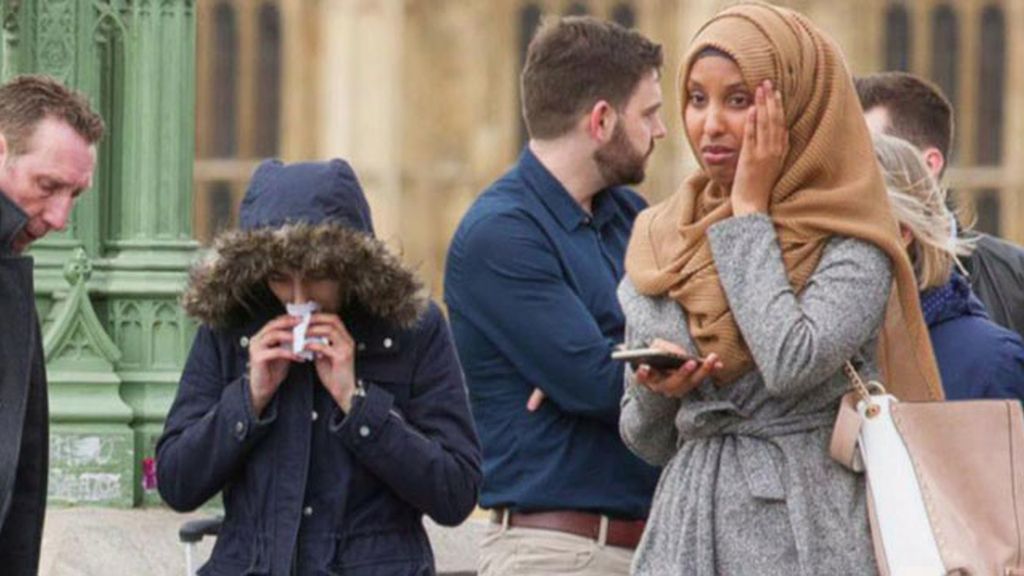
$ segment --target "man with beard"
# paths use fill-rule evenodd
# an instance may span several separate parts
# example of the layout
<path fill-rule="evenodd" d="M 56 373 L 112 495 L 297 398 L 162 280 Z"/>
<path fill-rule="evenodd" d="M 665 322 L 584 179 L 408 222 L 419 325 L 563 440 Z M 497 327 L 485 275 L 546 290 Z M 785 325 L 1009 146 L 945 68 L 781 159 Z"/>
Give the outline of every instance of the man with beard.
<path fill-rule="evenodd" d="M 445 297 L 484 451 L 483 506 L 492 510 L 492 526 L 481 547 L 481 576 L 547 574 L 628 574 L 659 473 L 628 452 L 618 435 L 619 404 L 623 388 L 623 366 L 609 358 L 614 345 L 623 340 L 624 321 L 615 292 L 623 274 L 623 258 L 635 216 L 647 203 L 624 185 L 640 183 L 655 140 L 667 133 L 660 116 L 662 48 L 636 32 L 589 17 L 569 17 L 545 22 L 530 43 L 521 79 L 523 116 L 531 138 L 512 169 L 482 193 L 464 217 L 449 248 L 445 279 Z"/>

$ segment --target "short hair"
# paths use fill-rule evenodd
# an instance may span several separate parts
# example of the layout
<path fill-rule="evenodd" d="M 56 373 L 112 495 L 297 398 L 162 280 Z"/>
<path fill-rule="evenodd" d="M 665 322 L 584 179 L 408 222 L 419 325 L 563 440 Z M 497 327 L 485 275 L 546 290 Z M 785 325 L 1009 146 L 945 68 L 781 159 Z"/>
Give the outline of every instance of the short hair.
<path fill-rule="evenodd" d="M 894 215 L 901 225 L 910 231 L 913 238 L 913 244 L 908 248 L 919 290 L 925 290 L 941 286 L 948 282 L 957 257 L 970 255 L 975 241 L 957 234 L 954 218 L 946 203 L 946 194 L 928 169 L 921 151 L 908 141 L 884 134 L 873 134 L 874 151 L 883 173 L 886 189 Z"/>
<path fill-rule="evenodd" d="M 40 75 L 21 75 L 0 86 L 0 131 L 6 139 L 10 154 L 16 156 L 26 152 L 29 140 L 40 122 L 46 117 L 65 122 L 89 144 L 96 144 L 102 137 L 106 128 L 103 119 L 91 108 L 86 96 L 80 92 L 70 89 L 51 77 Z"/>
<path fill-rule="evenodd" d="M 890 134 L 906 140 L 921 150 L 933 147 L 939 150 L 949 162 L 954 130 L 953 107 L 940 88 L 932 82 L 911 74 L 902 72 L 884 72 L 855 78 L 855 86 L 864 112 L 879 106 L 887 108 L 891 125 Z"/>
<path fill-rule="evenodd" d="M 586 16 L 545 19 L 530 43 L 521 77 L 522 111 L 524 120 L 531 138 L 548 139 L 562 136 L 572 128 L 582 114 L 603 99 L 620 111 L 625 105 L 645 73 L 660 70 L 663 61 L 662 48 L 638 32 L 627 29 L 617 24 Z"/>

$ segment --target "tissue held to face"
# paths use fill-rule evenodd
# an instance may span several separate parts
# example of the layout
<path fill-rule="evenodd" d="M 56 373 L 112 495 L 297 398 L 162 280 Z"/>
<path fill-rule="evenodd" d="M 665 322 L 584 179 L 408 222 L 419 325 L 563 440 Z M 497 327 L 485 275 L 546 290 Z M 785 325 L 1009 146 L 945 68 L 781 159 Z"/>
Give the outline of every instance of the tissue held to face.
<path fill-rule="evenodd" d="M 311 301 L 319 304 L 321 312 L 334 313 L 339 312 L 339 281 L 332 279 L 302 276 L 290 270 L 272 272 L 267 281 L 269 288 L 282 304 L 300 304 Z"/>

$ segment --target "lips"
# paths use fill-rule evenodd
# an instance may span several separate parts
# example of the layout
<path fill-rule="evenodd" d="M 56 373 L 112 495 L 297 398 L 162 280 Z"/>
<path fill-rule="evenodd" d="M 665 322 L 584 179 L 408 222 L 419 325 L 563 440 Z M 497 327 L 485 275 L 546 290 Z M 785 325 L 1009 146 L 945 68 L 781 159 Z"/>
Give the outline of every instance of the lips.
<path fill-rule="evenodd" d="M 712 145 L 701 147 L 701 156 L 706 165 L 721 165 L 731 163 L 736 157 L 737 151 L 731 147 Z"/>

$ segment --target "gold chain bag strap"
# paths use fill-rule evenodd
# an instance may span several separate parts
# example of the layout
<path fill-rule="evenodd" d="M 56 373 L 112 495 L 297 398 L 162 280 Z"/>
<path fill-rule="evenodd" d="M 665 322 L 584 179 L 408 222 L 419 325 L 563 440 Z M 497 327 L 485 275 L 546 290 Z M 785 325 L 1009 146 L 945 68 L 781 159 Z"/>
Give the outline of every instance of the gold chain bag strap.
<path fill-rule="evenodd" d="M 927 402 L 900 402 L 875 381 L 865 383 L 850 361 L 843 367 L 851 383 L 851 391 L 842 398 L 830 445 L 831 456 L 849 469 L 866 473 L 869 518 L 879 572 L 884 576 L 910 574 L 948 574 L 1024 576 L 1024 413 L 1018 400 L 986 400 Z"/>

